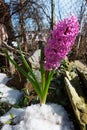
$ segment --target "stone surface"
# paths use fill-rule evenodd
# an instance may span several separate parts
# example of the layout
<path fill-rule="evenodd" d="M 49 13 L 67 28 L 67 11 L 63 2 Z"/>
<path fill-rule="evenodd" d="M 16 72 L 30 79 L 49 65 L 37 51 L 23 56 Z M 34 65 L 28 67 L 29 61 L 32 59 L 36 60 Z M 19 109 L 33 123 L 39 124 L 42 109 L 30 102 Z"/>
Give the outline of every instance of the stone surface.
<path fill-rule="evenodd" d="M 85 65 L 81 62 L 79 61 L 75 61 L 75 64 L 77 68 L 77 72 L 81 82 L 82 82 L 83 87 L 83 91 L 85 95 L 85 96 L 87 100 L 87 65 Z"/>
<path fill-rule="evenodd" d="M 80 128 L 80 130 L 85 130 L 87 122 L 87 121 L 84 120 L 87 118 L 87 103 L 86 105 L 84 94 L 81 87 L 78 79 L 77 78 L 77 73 L 76 75 L 74 71 L 73 73 L 73 77 L 72 74 L 69 74 L 73 72 L 67 72 L 66 70 L 65 84 L 68 95 L 73 109 L 79 124 Z"/>
<path fill-rule="evenodd" d="M 39 70 L 40 66 L 39 62 L 40 58 L 40 54 L 41 50 L 39 49 L 37 50 L 36 50 L 32 56 L 28 59 L 31 64 L 32 69 L 38 81 L 41 82 L 41 74 Z"/>
<path fill-rule="evenodd" d="M 77 60 L 75 60 L 74 65 L 75 63 L 76 67 L 80 69 L 86 73 L 87 73 L 87 65 L 83 64 L 81 61 Z"/>
<path fill-rule="evenodd" d="M 33 70 L 34 69 L 39 69 L 40 65 L 39 62 L 40 58 L 40 54 L 41 50 L 39 48 L 38 51 L 37 49 L 31 57 L 28 58 L 30 59 L 28 59 L 31 64 Z"/>

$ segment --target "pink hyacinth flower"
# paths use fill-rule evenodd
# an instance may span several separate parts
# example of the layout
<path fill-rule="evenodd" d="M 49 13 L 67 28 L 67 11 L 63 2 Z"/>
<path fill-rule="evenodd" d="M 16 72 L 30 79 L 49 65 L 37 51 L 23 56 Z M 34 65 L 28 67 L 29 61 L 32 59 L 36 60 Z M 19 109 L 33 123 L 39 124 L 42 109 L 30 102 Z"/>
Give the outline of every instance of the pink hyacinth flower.
<path fill-rule="evenodd" d="M 45 59 L 45 64 L 46 70 L 48 70 L 57 69 L 60 65 L 61 61 L 63 60 L 70 50 L 74 43 L 77 36 L 79 32 L 79 23 L 77 17 L 73 16 L 69 17 L 71 18 L 67 18 L 62 21 L 59 21 L 58 24 L 57 23 L 53 31 L 51 31 L 51 36 L 52 37 L 48 38 L 48 42 L 46 46 L 45 47 L 44 51 Z"/>

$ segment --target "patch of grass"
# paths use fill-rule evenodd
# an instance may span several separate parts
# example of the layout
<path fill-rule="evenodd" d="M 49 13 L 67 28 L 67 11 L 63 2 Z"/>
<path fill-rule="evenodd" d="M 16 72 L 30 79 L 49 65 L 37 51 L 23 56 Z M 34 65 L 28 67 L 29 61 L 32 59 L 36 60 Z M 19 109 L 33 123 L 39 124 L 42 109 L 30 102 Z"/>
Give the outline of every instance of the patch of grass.
<path fill-rule="evenodd" d="M 0 102 L 0 116 L 1 116 L 7 112 L 8 112 L 8 110 L 13 106 L 8 103 L 4 102 Z"/>

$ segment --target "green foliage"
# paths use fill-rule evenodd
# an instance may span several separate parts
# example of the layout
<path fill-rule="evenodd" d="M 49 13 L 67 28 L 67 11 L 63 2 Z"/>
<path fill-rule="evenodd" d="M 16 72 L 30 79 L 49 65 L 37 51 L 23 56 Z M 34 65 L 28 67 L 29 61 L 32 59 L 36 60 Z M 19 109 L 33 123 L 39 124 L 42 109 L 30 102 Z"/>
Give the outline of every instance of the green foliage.
<path fill-rule="evenodd" d="M 12 118 L 5 123 L 8 125 L 12 124 L 12 122 L 15 117 L 13 113 L 10 113 L 10 117 Z"/>
<path fill-rule="evenodd" d="M 0 102 L 0 116 L 1 116 L 7 112 L 11 107 L 11 105 L 9 103 L 5 102 Z"/>
<path fill-rule="evenodd" d="M 63 61 L 62 59 L 61 66 L 63 66 L 65 69 L 66 67 L 67 69 L 69 64 L 67 60 L 66 62 L 65 58 Z"/>
<path fill-rule="evenodd" d="M 11 123 L 11 120 L 9 120 L 5 123 L 8 125 L 12 124 Z"/>
<path fill-rule="evenodd" d="M 12 119 L 14 118 L 14 114 L 12 113 L 10 113 L 11 120 Z"/>
<path fill-rule="evenodd" d="M 46 102 L 47 95 L 48 93 L 48 89 L 50 85 L 50 83 L 55 72 L 53 70 L 48 72 L 46 71 L 43 65 L 44 59 L 44 46 L 42 46 L 41 51 L 41 55 L 40 59 L 41 59 L 40 63 L 41 61 L 40 65 L 41 79 L 41 84 L 39 83 L 33 71 L 30 67 L 21 50 L 20 45 L 19 47 L 20 54 L 21 56 L 21 60 L 22 60 L 25 67 L 26 67 L 27 71 L 26 71 L 16 63 L 16 61 L 12 59 L 11 58 L 7 51 L 8 50 L 4 50 L 5 53 L 7 57 L 16 68 L 30 81 L 34 88 L 40 100 L 40 102 L 41 104 Z M 25 105 L 26 104 L 27 100 L 26 98 L 24 101 Z"/>
<path fill-rule="evenodd" d="M 20 107 L 19 103 L 16 103 L 12 106 L 15 108 L 20 108 Z"/>

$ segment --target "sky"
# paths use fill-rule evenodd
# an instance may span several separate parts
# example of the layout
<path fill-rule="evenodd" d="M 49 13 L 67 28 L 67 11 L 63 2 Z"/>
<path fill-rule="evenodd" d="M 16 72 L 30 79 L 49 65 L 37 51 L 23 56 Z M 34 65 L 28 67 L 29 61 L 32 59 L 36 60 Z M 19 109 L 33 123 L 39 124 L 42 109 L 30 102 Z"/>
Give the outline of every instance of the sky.
<path fill-rule="evenodd" d="M 55 20 L 61 19 L 59 18 L 61 17 L 62 20 L 63 18 L 68 16 L 69 15 L 74 14 L 75 15 L 79 15 L 79 11 L 80 13 L 82 2 L 85 0 L 54 0 L 55 4 Z M 44 0 L 42 1 L 48 4 L 48 10 L 46 11 L 50 11 L 49 0 Z M 5 2 L 9 2 L 11 0 L 5 0 Z M 60 13 L 60 16 L 59 15 Z"/>
<path fill-rule="evenodd" d="M 75 15 L 78 16 L 79 20 L 80 18 L 80 14 L 81 8 L 83 1 L 86 1 L 84 0 L 54 0 L 55 4 L 55 15 L 54 13 L 55 22 L 57 22 L 57 21 L 65 18 L 71 15 Z M 46 2 L 44 3 L 49 6 L 48 7 L 46 10 L 48 15 L 49 13 L 49 16 L 51 11 L 50 6 L 50 0 L 42 0 L 40 1 Z M 9 2 L 11 0 L 5 0 L 5 2 Z M 46 22 L 46 20 L 43 21 Z"/>
<path fill-rule="evenodd" d="M 11 0 L 5 0 L 5 2 L 9 2 Z"/>

